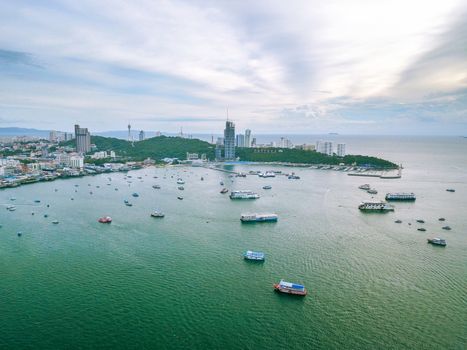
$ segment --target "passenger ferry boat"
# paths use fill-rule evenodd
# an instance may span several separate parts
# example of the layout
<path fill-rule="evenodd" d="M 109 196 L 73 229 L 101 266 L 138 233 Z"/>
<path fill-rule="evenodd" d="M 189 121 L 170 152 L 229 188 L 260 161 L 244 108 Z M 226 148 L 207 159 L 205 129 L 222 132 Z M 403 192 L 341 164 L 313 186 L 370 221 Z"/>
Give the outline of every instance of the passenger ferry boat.
<path fill-rule="evenodd" d="M 230 195 L 230 199 L 258 199 L 260 196 L 252 191 L 248 190 L 241 190 L 237 191 L 232 191 Z"/>
<path fill-rule="evenodd" d="M 437 238 L 433 238 L 431 239 L 427 239 L 427 242 L 432 244 L 435 245 L 446 246 L 447 244 L 445 239 Z"/>
<path fill-rule="evenodd" d="M 262 214 L 252 213 L 250 214 L 242 214 L 240 220 L 243 222 L 275 222 L 279 219 L 277 214 Z"/>
<path fill-rule="evenodd" d="M 112 222 L 112 218 L 109 216 L 105 216 L 107 217 L 102 217 L 98 219 L 98 222 L 103 223 L 110 223 Z"/>
<path fill-rule="evenodd" d="M 265 259 L 265 254 L 262 252 L 258 252 L 247 250 L 249 251 L 244 252 L 243 257 L 244 255 L 244 259 L 249 260 L 260 261 L 264 261 Z"/>
<path fill-rule="evenodd" d="M 397 201 L 395 200 L 402 201 L 412 201 L 416 200 L 416 195 L 413 193 L 387 193 L 385 197 L 386 200 L 392 200 Z"/>
<path fill-rule="evenodd" d="M 301 296 L 305 296 L 307 295 L 307 291 L 303 285 L 287 282 L 283 280 L 280 280 L 280 282 L 276 284 L 274 284 L 274 289 L 279 292 L 289 294 L 297 295 Z"/>
<path fill-rule="evenodd" d="M 362 202 L 359 206 L 358 208 L 362 211 L 376 211 L 381 212 L 394 211 L 394 207 L 385 202 Z"/>

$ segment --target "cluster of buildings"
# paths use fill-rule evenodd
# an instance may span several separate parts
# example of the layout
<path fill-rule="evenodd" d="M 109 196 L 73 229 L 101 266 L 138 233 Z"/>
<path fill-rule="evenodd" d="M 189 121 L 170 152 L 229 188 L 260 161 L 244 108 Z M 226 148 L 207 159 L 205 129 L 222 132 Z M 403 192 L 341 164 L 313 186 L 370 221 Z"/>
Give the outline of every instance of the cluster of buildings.
<path fill-rule="evenodd" d="M 316 144 L 316 150 L 317 152 L 332 156 L 332 155 L 336 154 L 339 157 L 345 157 L 346 153 L 346 144 L 342 143 L 338 143 L 337 145 L 336 152 L 334 152 L 333 143 L 332 141 L 317 141 Z"/>

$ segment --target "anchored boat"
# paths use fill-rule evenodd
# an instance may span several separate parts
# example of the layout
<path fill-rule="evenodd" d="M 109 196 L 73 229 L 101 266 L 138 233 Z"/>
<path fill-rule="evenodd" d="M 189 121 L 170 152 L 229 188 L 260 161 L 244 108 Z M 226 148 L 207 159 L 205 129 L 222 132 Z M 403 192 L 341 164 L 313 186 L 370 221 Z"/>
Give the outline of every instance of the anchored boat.
<path fill-rule="evenodd" d="M 394 207 L 384 202 L 362 202 L 359 206 L 358 208 L 362 211 L 375 212 L 383 212 L 394 211 Z"/>
<path fill-rule="evenodd" d="M 245 260 L 263 261 L 265 260 L 265 255 L 263 252 L 259 252 L 247 250 L 243 255 Z"/>
<path fill-rule="evenodd" d="M 303 285 L 287 282 L 283 280 L 280 280 L 280 282 L 276 284 L 274 284 L 274 289 L 279 292 L 283 293 L 296 295 L 303 296 L 307 295 L 307 291 Z"/>
<path fill-rule="evenodd" d="M 387 193 L 385 199 L 389 201 L 389 200 L 398 201 L 415 201 L 416 199 L 416 195 L 413 193 Z"/>
<path fill-rule="evenodd" d="M 447 244 L 445 239 L 437 238 L 433 238 L 431 239 L 427 239 L 428 243 L 430 243 L 434 245 L 446 246 Z"/>
<path fill-rule="evenodd" d="M 253 192 L 254 191 L 246 190 L 240 190 L 238 191 L 232 191 L 230 195 L 230 199 L 258 199 L 259 197 L 259 195 L 258 194 Z"/>
<path fill-rule="evenodd" d="M 243 222 L 275 222 L 279 219 L 277 214 L 268 213 L 260 214 L 256 213 L 252 213 L 250 214 L 242 214 L 240 220 Z"/>
<path fill-rule="evenodd" d="M 109 216 L 104 216 L 106 217 L 102 217 L 98 219 L 98 222 L 103 223 L 110 223 L 112 222 L 112 218 Z"/>

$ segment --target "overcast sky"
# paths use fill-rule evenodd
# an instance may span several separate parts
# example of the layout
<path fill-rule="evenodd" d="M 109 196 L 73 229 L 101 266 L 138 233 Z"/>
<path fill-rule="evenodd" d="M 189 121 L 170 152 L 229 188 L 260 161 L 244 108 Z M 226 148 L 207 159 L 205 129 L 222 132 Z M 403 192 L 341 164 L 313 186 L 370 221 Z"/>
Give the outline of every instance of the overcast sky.
<path fill-rule="evenodd" d="M 121 1 L 117 0 L 25 1 L 0 0 L 0 127 L 20 126 L 47 129 L 70 130 L 75 122 L 94 131 L 123 130 L 129 122 L 137 129 L 175 131 L 217 133 L 222 132 L 228 106 L 230 119 L 236 122 L 237 130 L 249 128 L 256 133 L 316 133 L 337 132 L 347 134 L 467 134 L 467 2 L 461 0 L 265 1 Z"/>

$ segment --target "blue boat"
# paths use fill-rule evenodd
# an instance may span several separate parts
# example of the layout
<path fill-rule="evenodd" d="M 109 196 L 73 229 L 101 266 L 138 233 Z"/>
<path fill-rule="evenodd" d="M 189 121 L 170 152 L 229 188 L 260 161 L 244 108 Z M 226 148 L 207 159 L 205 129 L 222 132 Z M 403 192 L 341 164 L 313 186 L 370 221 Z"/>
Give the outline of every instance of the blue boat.
<path fill-rule="evenodd" d="M 265 260 L 265 255 L 263 252 L 259 252 L 253 251 L 247 250 L 249 251 L 244 252 L 243 257 L 244 255 L 244 259 L 248 260 L 263 261 Z"/>

